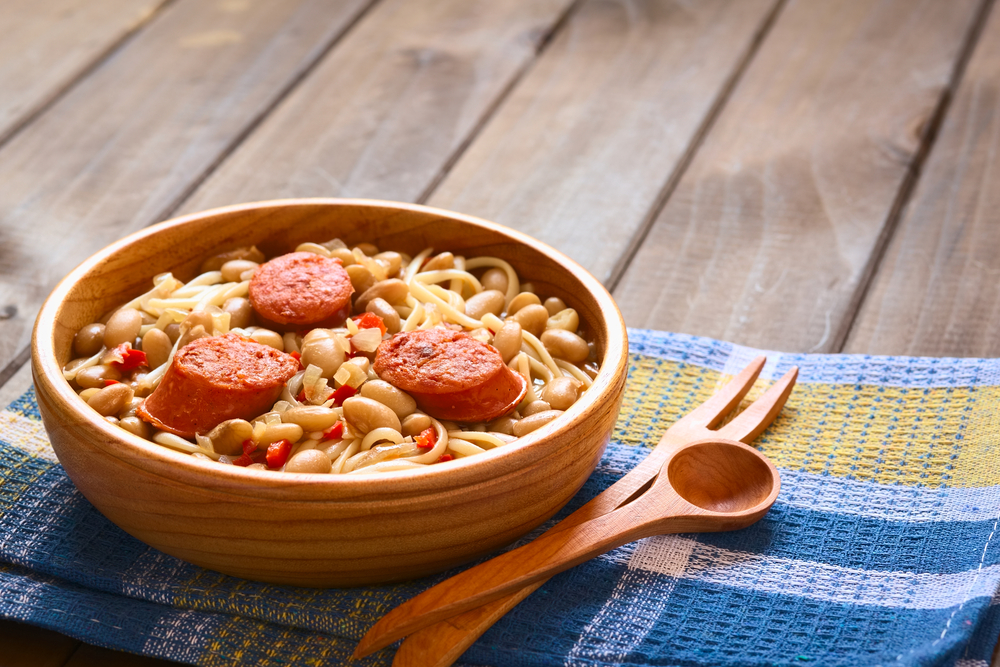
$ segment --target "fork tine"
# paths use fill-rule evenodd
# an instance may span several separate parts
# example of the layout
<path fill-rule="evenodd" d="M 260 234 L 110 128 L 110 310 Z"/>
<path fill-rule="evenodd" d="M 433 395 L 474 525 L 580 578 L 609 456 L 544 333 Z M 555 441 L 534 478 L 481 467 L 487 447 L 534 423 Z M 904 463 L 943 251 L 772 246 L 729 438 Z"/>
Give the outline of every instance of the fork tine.
<path fill-rule="evenodd" d="M 728 383 L 720 390 L 710 398 L 675 423 L 671 430 L 688 428 L 694 426 L 699 426 L 711 429 L 717 424 L 736 407 L 754 384 L 766 361 L 766 357 L 759 356 L 754 359 Z"/>
<path fill-rule="evenodd" d="M 798 368 L 793 367 L 761 396 L 730 422 L 716 432 L 719 437 L 740 441 L 749 444 L 768 427 L 782 409 L 794 386 L 797 378 Z"/>

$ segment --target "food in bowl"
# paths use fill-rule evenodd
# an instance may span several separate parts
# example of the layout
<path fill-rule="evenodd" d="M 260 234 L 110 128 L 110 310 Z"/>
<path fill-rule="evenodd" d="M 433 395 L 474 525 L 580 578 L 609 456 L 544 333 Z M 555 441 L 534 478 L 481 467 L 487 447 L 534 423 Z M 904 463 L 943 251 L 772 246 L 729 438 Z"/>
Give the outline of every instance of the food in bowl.
<path fill-rule="evenodd" d="M 626 327 L 609 293 L 593 276 L 557 251 L 510 228 L 459 213 L 404 203 L 361 200 L 310 199 L 261 202 L 205 211 L 151 226 L 106 247 L 72 270 L 53 291 L 40 310 L 32 335 L 32 370 L 40 414 L 58 460 L 81 493 L 117 526 L 157 549 L 200 566 L 254 580 L 305 586 L 353 586 L 401 581 L 441 571 L 486 554 L 519 538 L 549 518 L 573 497 L 598 464 L 614 429 L 629 363 Z M 63 369 L 75 355 L 72 341 L 81 328 L 148 290 L 153 277 L 168 272 L 187 281 L 200 274 L 203 261 L 225 248 L 256 245 L 268 258 L 292 252 L 304 241 L 340 237 L 351 247 L 366 241 L 416 255 L 431 245 L 466 257 L 489 256 L 506 260 L 542 294 L 559 296 L 576 310 L 598 354 L 599 371 L 592 384 L 562 417 L 487 455 L 468 457 L 414 471 L 405 470 L 375 475 L 331 475 L 275 474 L 210 463 L 144 439 L 111 424 L 82 401 L 63 376 Z"/>
<path fill-rule="evenodd" d="M 74 358 L 64 367 L 64 376 L 89 406 L 111 422 L 136 435 L 202 459 L 254 469 L 347 474 L 417 469 L 503 447 L 557 418 L 580 398 L 599 372 L 594 344 L 587 341 L 577 312 L 558 297 L 539 298 L 507 261 L 491 256 L 466 257 L 427 249 L 413 257 L 362 243 L 350 248 L 337 238 L 324 243 L 307 242 L 268 260 L 255 246 L 239 248 L 206 259 L 198 276 L 184 284 L 170 273 L 155 276 L 152 289 L 78 330 L 73 342 Z"/>

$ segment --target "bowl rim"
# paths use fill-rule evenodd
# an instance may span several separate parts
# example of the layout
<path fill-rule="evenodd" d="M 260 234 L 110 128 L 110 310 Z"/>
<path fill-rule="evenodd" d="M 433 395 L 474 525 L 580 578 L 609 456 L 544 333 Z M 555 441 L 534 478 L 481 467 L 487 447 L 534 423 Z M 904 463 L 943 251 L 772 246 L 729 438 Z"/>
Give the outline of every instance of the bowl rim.
<path fill-rule="evenodd" d="M 218 207 L 173 218 L 150 226 L 119 239 L 84 260 L 60 281 L 43 303 L 32 330 L 31 347 L 32 374 L 40 400 L 49 399 L 70 410 L 102 436 L 96 445 L 111 455 L 149 473 L 161 476 L 164 464 L 171 466 L 171 480 L 196 484 L 211 479 L 213 490 L 240 496 L 260 495 L 263 491 L 286 491 L 307 486 L 333 501 L 352 497 L 356 488 L 371 487 L 375 479 L 381 496 L 400 497 L 479 484 L 497 474 L 484 476 L 479 473 L 490 465 L 506 474 L 516 474 L 517 459 L 525 457 L 524 451 L 573 428 L 581 414 L 607 400 L 617 401 L 627 368 L 628 350 L 626 325 L 610 293 L 595 277 L 569 257 L 545 243 L 516 230 L 477 217 L 419 204 L 359 198 L 299 198 L 268 200 Z M 519 439 L 517 445 L 489 452 L 487 457 L 472 456 L 425 469 L 343 475 L 324 475 L 312 473 L 284 473 L 277 475 L 235 466 L 218 466 L 134 435 L 101 419 L 97 413 L 88 414 L 75 391 L 64 378 L 56 356 L 54 334 L 62 305 L 79 281 L 113 255 L 132 245 L 195 221 L 258 209 L 315 206 L 370 207 L 444 217 L 477 227 L 540 251 L 579 281 L 596 301 L 603 320 L 589 325 L 605 333 L 607 343 L 599 371 L 590 389 L 558 419 Z"/>

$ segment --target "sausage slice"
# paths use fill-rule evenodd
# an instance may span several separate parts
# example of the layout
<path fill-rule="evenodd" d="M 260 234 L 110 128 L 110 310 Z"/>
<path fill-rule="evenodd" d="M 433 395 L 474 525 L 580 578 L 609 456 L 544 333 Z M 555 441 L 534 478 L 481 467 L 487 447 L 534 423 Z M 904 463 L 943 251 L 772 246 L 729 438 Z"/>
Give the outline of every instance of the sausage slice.
<path fill-rule="evenodd" d="M 373 367 L 380 377 L 410 394 L 427 414 L 440 419 L 462 422 L 490 421 L 514 410 L 527 393 L 527 383 L 523 377 L 507 367 L 496 349 L 477 340 L 465 333 L 443 328 L 434 328 L 397 334 L 379 345 Z"/>
<path fill-rule="evenodd" d="M 342 325 L 350 312 L 353 289 L 349 276 L 338 259 L 305 252 L 294 252 L 271 259 L 256 269 L 249 285 L 249 297 L 251 304 L 264 325 L 282 331 L 289 331 L 309 327 L 333 328 Z"/>
<path fill-rule="evenodd" d="M 239 418 L 249 420 L 269 410 L 280 395 L 284 385 L 299 369 L 299 361 L 290 355 L 238 335 L 232 334 L 196 339 L 178 351 L 158 386 L 136 411 L 139 416 L 159 429 L 190 438 L 196 433 L 206 433 L 223 421 Z"/>

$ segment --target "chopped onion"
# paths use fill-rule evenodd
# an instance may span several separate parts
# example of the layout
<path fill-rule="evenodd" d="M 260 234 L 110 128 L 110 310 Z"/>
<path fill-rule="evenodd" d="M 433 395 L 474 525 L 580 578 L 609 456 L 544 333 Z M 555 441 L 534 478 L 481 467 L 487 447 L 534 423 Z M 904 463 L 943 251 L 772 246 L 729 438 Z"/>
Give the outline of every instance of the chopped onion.
<path fill-rule="evenodd" d="M 352 336 L 351 341 L 358 350 L 365 352 L 375 352 L 382 341 L 382 334 L 380 329 L 374 328 L 361 330 Z"/>

